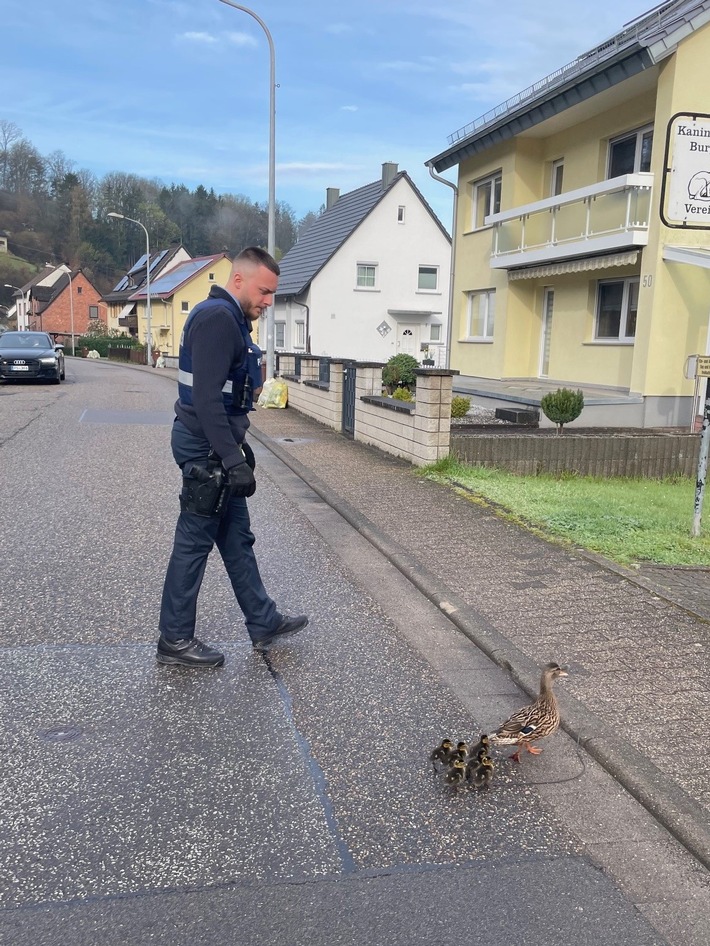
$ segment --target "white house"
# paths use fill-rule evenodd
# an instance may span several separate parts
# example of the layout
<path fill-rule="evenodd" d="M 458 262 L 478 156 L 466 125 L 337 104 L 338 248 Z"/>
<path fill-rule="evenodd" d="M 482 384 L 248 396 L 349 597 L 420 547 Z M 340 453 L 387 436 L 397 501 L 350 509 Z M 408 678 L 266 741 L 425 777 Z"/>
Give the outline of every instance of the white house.
<path fill-rule="evenodd" d="M 280 261 L 281 275 L 275 301 L 275 350 L 385 363 L 393 354 L 410 353 L 420 361 L 432 357 L 437 366 L 444 366 L 450 278 L 450 237 L 408 175 L 391 162 L 383 163 L 381 179 L 341 196 L 336 188 L 327 189 L 325 210 Z"/>

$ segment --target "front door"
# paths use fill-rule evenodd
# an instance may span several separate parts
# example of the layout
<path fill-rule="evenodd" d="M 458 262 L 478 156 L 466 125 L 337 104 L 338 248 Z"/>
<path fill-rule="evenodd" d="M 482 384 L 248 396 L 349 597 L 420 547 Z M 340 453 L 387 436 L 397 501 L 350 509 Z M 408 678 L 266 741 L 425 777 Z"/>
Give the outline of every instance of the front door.
<path fill-rule="evenodd" d="M 408 354 L 416 358 L 418 353 L 418 340 L 417 335 L 418 331 L 416 326 L 411 324 L 398 324 L 397 345 L 397 354 Z"/>
<path fill-rule="evenodd" d="M 540 355 L 539 376 L 546 379 L 549 375 L 550 351 L 551 344 L 552 324 L 554 301 L 554 289 L 545 287 L 543 301 L 542 325 Z"/>

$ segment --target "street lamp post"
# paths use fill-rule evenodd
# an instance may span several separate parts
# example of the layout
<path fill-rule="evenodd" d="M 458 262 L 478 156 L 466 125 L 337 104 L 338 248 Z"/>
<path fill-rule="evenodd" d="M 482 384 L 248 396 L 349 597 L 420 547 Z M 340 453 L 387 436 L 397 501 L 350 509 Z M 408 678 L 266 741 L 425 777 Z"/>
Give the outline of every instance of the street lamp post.
<path fill-rule="evenodd" d="M 75 354 L 74 325 L 73 287 L 72 282 L 72 271 L 66 266 L 66 271 L 68 276 L 69 282 L 70 317 L 71 345 L 73 357 Z"/>
<path fill-rule="evenodd" d="M 224 3 L 251 16 L 261 26 L 268 40 L 270 55 L 270 96 L 269 173 L 268 215 L 267 250 L 273 258 L 275 251 L 275 91 L 276 87 L 275 78 L 275 54 L 272 36 L 263 20 L 252 10 L 231 0 L 219 0 Z M 274 309 L 271 305 L 266 312 L 267 330 L 266 361 L 267 378 L 273 378 L 275 363 L 275 340 Z"/>
<path fill-rule="evenodd" d="M 152 367 L 152 337 L 151 314 L 150 277 L 150 243 L 148 231 L 144 224 L 139 221 L 116 212 L 109 212 L 107 216 L 113 218 L 125 220 L 138 225 L 144 230 L 146 239 L 146 315 L 147 325 L 146 364 Z"/>
<path fill-rule="evenodd" d="M 22 324 L 20 324 L 20 319 L 19 310 L 17 310 L 17 329 L 20 331 L 27 330 L 28 326 L 27 303 L 24 293 L 22 289 L 11 284 L 4 284 L 4 287 L 11 289 L 20 294 L 22 299 L 23 307 Z"/>

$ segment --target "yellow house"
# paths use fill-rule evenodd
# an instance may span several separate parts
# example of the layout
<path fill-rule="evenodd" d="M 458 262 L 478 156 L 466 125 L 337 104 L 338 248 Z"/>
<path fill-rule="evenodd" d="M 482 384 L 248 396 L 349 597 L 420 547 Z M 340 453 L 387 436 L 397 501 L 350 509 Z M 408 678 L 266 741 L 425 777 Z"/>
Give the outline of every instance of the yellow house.
<path fill-rule="evenodd" d="M 198 257 L 182 262 L 150 284 L 151 314 L 151 334 L 154 348 L 168 356 L 178 356 L 180 339 L 183 327 L 192 308 L 207 297 L 212 285 L 223 285 L 227 282 L 231 268 L 231 260 L 224 254 Z M 146 338 L 148 330 L 146 306 L 147 300 L 145 288 L 131 295 L 130 300 L 136 304 L 138 338 Z"/>
<path fill-rule="evenodd" d="M 147 255 L 143 254 L 119 281 L 111 291 L 103 296 L 105 311 L 102 316 L 106 319 L 107 329 L 126 333 L 145 341 L 145 336 L 137 336 L 136 305 L 129 299 L 144 285 L 147 278 Z M 191 255 L 182 245 L 173 244 L 166 249 L 159 249 L 150 253 L 150 277 L 153 282 L 180 263 L 191 259 Z"/>
<path fill-rule="evenodd" d="M 455 386 L 481 404 L 537 404 L 544 391 L 561 386 L 584 388 L 587 406 L 576 424 L 649 427 L 687 425 L 698 411 L 697 383 L 685 366 L 689 355 L 710 352 L 710 98 L 707 81 L 710 57 L 710 0 L 672 0 L 627 25 L 621 32 L 450 136 L 448 149 L 426 163 L 437 173 L 458 165 L 450 366 L 462 373 Z"/>

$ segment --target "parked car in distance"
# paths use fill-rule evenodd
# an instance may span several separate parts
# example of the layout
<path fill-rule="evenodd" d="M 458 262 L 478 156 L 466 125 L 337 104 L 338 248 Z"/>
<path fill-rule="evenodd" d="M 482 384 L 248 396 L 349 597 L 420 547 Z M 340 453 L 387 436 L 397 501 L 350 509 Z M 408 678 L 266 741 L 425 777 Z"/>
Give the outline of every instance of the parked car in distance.
<path fill-rule="evenodd" d="M 30 379 L 45 380 L 58 384 L 65 379 L 65 359 L 62 345 L 54 342 L 48 333 L 29 331 L 6 331 L 0 335 L 0 379 Z"/>

